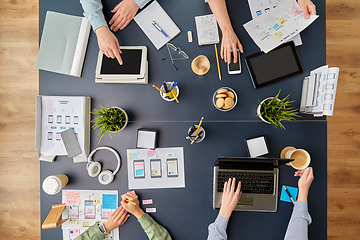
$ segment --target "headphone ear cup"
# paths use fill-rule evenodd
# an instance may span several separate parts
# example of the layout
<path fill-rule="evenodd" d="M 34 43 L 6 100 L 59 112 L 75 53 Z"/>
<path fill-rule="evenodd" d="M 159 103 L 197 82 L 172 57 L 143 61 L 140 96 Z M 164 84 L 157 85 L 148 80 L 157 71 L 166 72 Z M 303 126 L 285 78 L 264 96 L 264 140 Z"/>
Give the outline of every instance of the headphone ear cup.
<path fill-rule="evenodd" d="M 92 162 L 88 163 L 87 167 L 88 173 L 90 177 L 94 177 L 98 176 L 101 171 L 101 164 L 98 162 Z"/>
<path fill-rule="evenodd" d="M 104 185 L 110 184 L 113 180 L 114 179 L 114 175 L 113 175 L 112 171 L 108 170 L 104 170 L 106 171 L 101 172 L 99 176 L 98 177 L 99 182 Z"/>

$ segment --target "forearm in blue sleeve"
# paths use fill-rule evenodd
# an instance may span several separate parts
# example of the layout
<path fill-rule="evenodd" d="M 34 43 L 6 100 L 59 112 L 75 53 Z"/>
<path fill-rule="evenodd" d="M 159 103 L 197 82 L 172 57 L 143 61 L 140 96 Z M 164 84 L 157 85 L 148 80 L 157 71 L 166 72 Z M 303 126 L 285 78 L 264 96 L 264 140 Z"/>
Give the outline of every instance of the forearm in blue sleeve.
<path fill-rule="evenodd" d="M 308 225 L 311 224 L 312 220 L 310 215 L 308 211 L 308 207 L 307 202 L 300 202 L 296 201 L 295 204 L 291 218 L 288 225 L 284 240 L 307 240 L 308 238 Z"/>
<path fill-rule="evenodd" d="M 214 223 L 211 223 L 208 228 L 208 236 L 207 240 L 226 240 L 227 238 L 226 230 L 227 228 L 228 223 L 228 219 L 225 218 L 218 215 Z"/>
<path fill-rule="evenodd" d="M 133 0 L 139 5 L 140 9 L 141 9 L 149 2 L 152 0 Z"/>
<path fill-rule="evenodd" d="M 80 0 L 80 2 L 84 11 L 84 15 L 90 22 L 92 26 L 94 31 L 98 28 L 103 26 L 107 26 L 107 23 L 104 16 L 103 11 L 103 6 L 101 2 L 101 0 Z"/>

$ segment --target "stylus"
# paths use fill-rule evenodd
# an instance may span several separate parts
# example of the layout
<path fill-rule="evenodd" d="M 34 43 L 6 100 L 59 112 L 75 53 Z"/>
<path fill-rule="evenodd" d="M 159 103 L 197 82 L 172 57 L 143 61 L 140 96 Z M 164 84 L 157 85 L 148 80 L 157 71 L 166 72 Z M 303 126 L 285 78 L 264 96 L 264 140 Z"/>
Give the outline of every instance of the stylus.
<path fill-rule="evenodd" d="M 292 203 L 295 205 L 295 202 L 287 188 L 284 186 L 283 186 Z"/>
<path fill-rule="evenodd" d="M 155 21 L 152 21 L 152 25 L 160 32 L 167 38 L 169 38 L 167 34 L 157 25 Z"/>

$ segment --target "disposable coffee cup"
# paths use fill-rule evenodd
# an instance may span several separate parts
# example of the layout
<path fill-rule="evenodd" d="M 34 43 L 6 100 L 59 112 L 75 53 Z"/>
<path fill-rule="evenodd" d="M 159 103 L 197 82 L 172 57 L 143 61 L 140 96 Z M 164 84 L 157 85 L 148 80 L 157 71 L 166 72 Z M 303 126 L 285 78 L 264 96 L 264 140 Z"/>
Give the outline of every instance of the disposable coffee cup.
<path fill-rule="evenodd" d="M 198 127 L 198 125 L 194 125 L 190 127 L 188 131 L 188 138 L 191 142 L 192 143 L 199 143 L 203 141 L 205 137 L 205 130 L 201 125 L 197 134 L 197 136 L 195 136 L 196 130 Z"/>
<path fill-rule="evenodd" d="M 292 149 L 294 150 L 290 150 L 285 153 L 285 158 L 294 159 L 294 161 L 290 162 L 290 164 L 294 169 L 298 170 L 302 170 L 308 167 L 310 163 L 311 159 L 309 154 L 306 150 L 302 149 Z"/>
<path fill-rule="evenodd" d="M 64 174 L 58 174 L 60 175 L 55 175 L 49 176 L 44 180 L 42 185 L 44 192 L 50 195 L 54 195 L 60 192 L 63 187 L 68 183 L 68 177 Z"/>
<path fill-rule="evenodd" d="M 172 94 L 171 92 L 167 93 L 164 93 L 160 92 L 160 96 L 166 101 L 175 101 L 175 99 Z M 176 96 L 177 99 L 179 95 L 179 88 L 177 84 L 172 90 L 173 92 Z M 170 86 L 171 82 L 166 82 L 168 88 Z M 161 90 L 165 91 L 163 85 L 161 85 Z"/>

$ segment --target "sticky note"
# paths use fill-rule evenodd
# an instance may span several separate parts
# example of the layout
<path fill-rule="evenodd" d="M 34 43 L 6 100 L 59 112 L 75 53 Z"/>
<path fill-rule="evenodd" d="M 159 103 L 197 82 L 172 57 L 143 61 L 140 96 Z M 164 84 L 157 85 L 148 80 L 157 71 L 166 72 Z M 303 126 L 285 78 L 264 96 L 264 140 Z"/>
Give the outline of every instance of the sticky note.
<path fill-rule="evenodd" d="M 138 158 L 138 153 L 132 153 L 128 154 L 130 155 L 130 160 L 137 160 Z"/>
<path fill-rule="evenodd" d="M 79 224 L 78 223 L 78 217 L 69 217 L 68 224 L 75 225 Z"/>
<path fill-rule="evenodd" d="M 281 25 L 283 25 L 286 21 L 287 23 L 287 19 L 284 17 L 280 17 L 282 18 L 279 18 L 275 20 L 276 24 Z"/>
<path fill-rule="evenodd" d="M 148 158 L 149 157 L 156 157 L 156 151 L 154 150 L 152 151 L 147 151 Z"/>
<path fill-rule="evenodd" d="M 65 205 L 68 206 L 74 206 L 72 205 L 79 206 L 80 204 L 80 192 L 68 191 L 66 192 L 66 196 Z"/>
<path fill-rule="evenodd" d="M 92 224 L 92 222 L 90 221 L 82 221 L 82 228 L 89 228 Z"/>
<path fill-rule="evenodd" d="M 103 194 L 102 201 L 103 207 L 101 208 L 106 209 L 116 209 L 117 207 L 117 195 L 111 194 Z"/>
<path fill-rule="evenodd" d="M 96 197 L 94 198 L 93 199 L 93 204 L 96 205 L 102 205 L 102 198 L 100 197 Z"/>
<path fill-rule="evenodd" d="M 142 203 L 145 204 L 152 204 L 153 202 L 153 200 L 151 199 L 147 199 L 149 200 L 143 200 Z"/>
<path fill-rule="evenodd" d="M 132 193 L 130 194 L 136 195 L 135 191 L 133 190 L 129 192 Z M 122 195 L 121 196 L 122 200 L 125 200 L 125 194 L 124 194 Z"/>
<path fill-rule="evenodd" d="M 290 194 L 294 200 L 295 201 L 296 201 L 298 192 L 298 188 L 293 187 L 289 186 L 286 186 L 285 184 L 285 186 L 288 190 L 290 193 Z M 283 201 L 287 202 L 291 202 L 290 198 L 289 197 L 284 188 L 283 186 L 282 188 L 280 200 Z"/>
<path fill-rule="evenodd" d="M 277 31 L 276 33 L 272 35 L 273 38 L 277 40 L 283 36 L 285 34 L 280 31 Z"/>
<path fill-rule="evenodd" d="M 79 229 L 70 229 L 70 238 L 73 239 L 79 236 Z"/>
<path fill-rule="evenodd" d="M 146 208 L 146 212 L 151 212 L 149 213 L 153 212 L 156 212 L 156 208 Z"/>
<path fill-rule="evenodd" d="M 294 11 L 292 14 L 295 15 L 300 12 L 302 11 L 299 10 Z"/>

